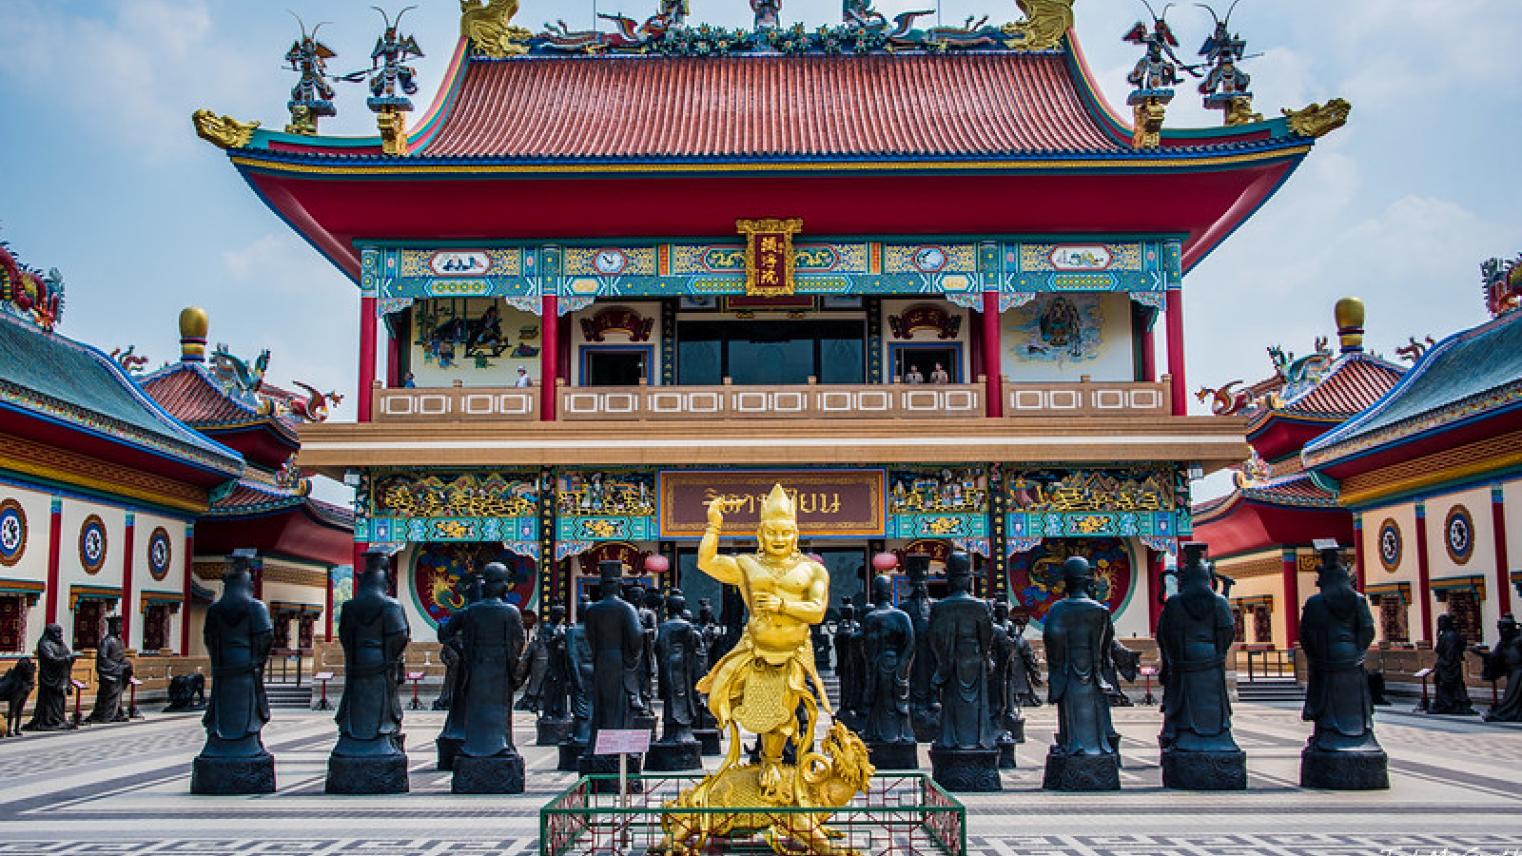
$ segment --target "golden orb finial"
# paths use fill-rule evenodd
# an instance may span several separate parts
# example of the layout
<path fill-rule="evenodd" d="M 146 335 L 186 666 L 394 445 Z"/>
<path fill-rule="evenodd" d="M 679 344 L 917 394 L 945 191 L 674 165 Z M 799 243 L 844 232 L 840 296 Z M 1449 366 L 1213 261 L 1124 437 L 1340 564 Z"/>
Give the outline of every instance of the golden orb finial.
<path fill-rule="evenodd" d="M 1362 352 L 1363 348 L 1365 313 L 1365 304 L 1359 297 L 1344 297 L 1335 304 L 1334 316 L 1337 324 L 1342 353 Z"/>
<path fill-rule="evenodd" d="M 179 317 L 179 327 L 181 338 L 182 362 L 204 362 L 209 328 L 209 318 L 207 312 L 199 307 L 191 306 L 182 310 Z"/>

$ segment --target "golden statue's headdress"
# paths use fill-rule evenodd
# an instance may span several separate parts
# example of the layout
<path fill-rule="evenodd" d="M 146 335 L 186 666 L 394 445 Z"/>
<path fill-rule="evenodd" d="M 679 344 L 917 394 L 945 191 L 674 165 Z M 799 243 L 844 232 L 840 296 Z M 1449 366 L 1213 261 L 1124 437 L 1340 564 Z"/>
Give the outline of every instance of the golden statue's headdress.
<path fill-rule="evenodd" d="M 796 524 L 796 514 L 794 504 L 789 495 L 780 484 L 775 484 L 761 508 L 760 517 L 760 523 L 775 522 L 786 522 Z"/>

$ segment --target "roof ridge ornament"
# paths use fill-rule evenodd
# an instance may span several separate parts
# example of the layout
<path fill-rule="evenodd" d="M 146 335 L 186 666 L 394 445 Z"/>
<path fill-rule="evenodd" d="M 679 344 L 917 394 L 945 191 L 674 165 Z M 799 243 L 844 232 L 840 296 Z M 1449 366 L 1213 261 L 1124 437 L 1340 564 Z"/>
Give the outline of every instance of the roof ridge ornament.
<path fill-rule="evenodd" d="M 1199 49 L 1199 55 L 1205 57 L 1209 70 L 1199 87 L 1206 108 L 1223 111 L 1224 124 L 1229 127 L 1260 122 L 1265 118 L 1252 110 L 1251 76 L 1237 66 L 1239 62 L 1250 57 L 1246 53 L 1246 40 L 1229 31 L 1231 16 L 1240 0 L 1233 0 L 1224 18 L 1218 15 L 1213 7 L 1204 3 L 1194 4 L 1210 13 L 1214 21 L 1214 30 Z"/>
<path fill-rule="evenodd" d="M 1122 37 L 1124 41 L 1145 47 L 1146 52 L 1127 76 L 1127 81 L 1135 87 L 1126 101 L 1134 110 L 1133 147 L 1137 149 L 1158 148 L 1161 144 L 1161 133 L 1167 106 L 1175 96 L 1174 86 L 1183 80 L 1179 73 L 1181 68 L 1197 76 L 1197 72 L 1179 59 L 1175 50 L 1180 45 L 1165 17 L 1173 3 L 1166 4 L 1160 16 L 1147 0 L 1141 0 L 1152 18 L 1152 26 L 1140 20 Z"/>
<path fill-rule="evenodd" d="M 1324 104 L 1314 103 L 1299 110 L 1284 109 L 1281 111 L 1288 121 L 1289 129 L 1295 134 L 1303 137 L 1318 138 L 1345 125 L 1352 108 L 1351 103 L 1341 98 L 1333 98 Z"/>
<path fill-rule="evenodd" d="M 226 114 L 218 116 L 211 110 L 203 108 L 195 111 L 191 116 L 198 136 L 222 149 L 244 148 L 248 146 L 256 129 L 261 125 L 260 121 L 242 122 Z"/>
<path fill-rule="evenodd" d="M 501 58 L 526 54 L 529 49 L 526 43 L 535 36 L 531 31 L 513 24 L 512 20 L 519 11 L 520 0 L 460 0 L 461 16 L 461 35 L 470 39 L 472 53 L 492 58 Z"/>
<path fill-rule="evenodd" d="M 1016 0 L 1016 4 L 1026 17 L 1022 20 L 1005 24 L 1001 29 L 1006 37 L 1005 45 L 1010 48 L 1032 51 L 1057 49 L 1068 32 L 1074 25 L 1074 0 Z"/>

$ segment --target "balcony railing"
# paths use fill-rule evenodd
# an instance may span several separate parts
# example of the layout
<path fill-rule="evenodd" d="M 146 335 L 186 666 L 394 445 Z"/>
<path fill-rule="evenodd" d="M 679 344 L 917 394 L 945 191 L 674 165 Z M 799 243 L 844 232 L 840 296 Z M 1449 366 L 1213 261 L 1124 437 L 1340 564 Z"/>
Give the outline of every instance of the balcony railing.
<path fill-rule="evenodd" d="M 408 421 L 428 422 L 453 421 L 514 421 L 537 420 L 539 416 L 539 390 L 532 388 L 447 387 L 443 388 L 388 388 L 375 390 L 374 412 L 377 421 L 403 422 Z"/>
<path fill-rule="evenodd" d="M 984 416 L 984 388 L 978 384 L 918 385 L 807 385 L 790 386 L 650 386 L 628 387 L 560 387 L 558 417 L 564 420 L 700 420 L 808 416 L 828 418 L 885 419 L 902 418 L 963 418 Z"/>
<path fill-rule="evenodd" d="M 1167 416 L 1170 412 L 1171 381 L 1166 375 L 1161 382 L 1094 382 L 1083 378 L 1076 382 L 1009 383 L 1003 385 L 1005 417 L 1074 415 L 1128 415 Z"/>

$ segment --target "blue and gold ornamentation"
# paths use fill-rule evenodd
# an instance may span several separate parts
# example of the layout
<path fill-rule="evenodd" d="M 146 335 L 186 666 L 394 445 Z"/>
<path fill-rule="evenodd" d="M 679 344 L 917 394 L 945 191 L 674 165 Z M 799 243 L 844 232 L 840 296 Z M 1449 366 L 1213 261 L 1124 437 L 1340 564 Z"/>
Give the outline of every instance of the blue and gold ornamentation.
<path fill-rule="evenodd" d="M 10 567 L 16 565 L 25 553 L 29 533 L 25 511 L 18 501 L 12 498 L 7 498 L 0 502 L 0 566 Z"/>
<path fill-rule="evenodd" d="M 1472 515 L 1464 505 L 1459 504 L 1452 507 L 1445 518 L 1444 529 L 1444 546 L 1449 557 L 1456 565 L 1465 565 L 1473 555 L 1475 531 Z"/>
<path fill-rule="evenodd" d="M 108 553 L 108 542 L 106 526 L 98 515 L 91 514 L 86 518 L 81 526 L 78 539 L 78 556 L 81 566 L 86 573 L 93 575 L 99 572 L 104 566 Z"/>
<path fill-rule="evenodd" d="M 147 547 L 148 569 L 153 579 L 157 581 L 163 581 L 168 575 L 172 562 L 173 551 L 170 537 L 165 527 L 156 527 L 150 536 Z"/>

